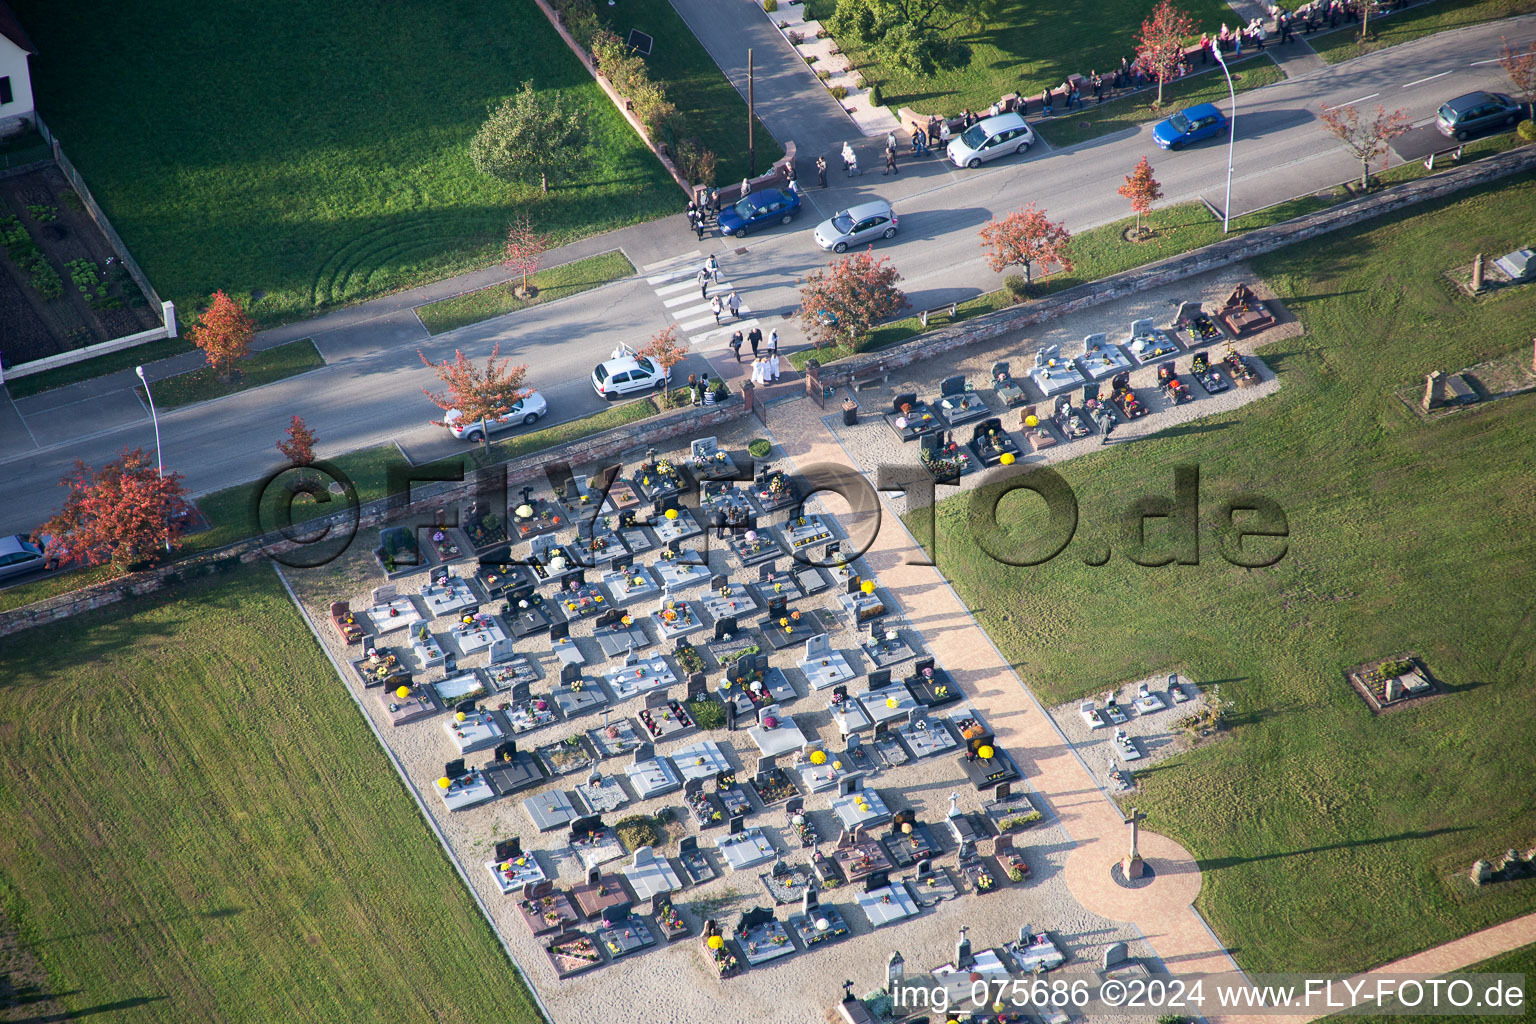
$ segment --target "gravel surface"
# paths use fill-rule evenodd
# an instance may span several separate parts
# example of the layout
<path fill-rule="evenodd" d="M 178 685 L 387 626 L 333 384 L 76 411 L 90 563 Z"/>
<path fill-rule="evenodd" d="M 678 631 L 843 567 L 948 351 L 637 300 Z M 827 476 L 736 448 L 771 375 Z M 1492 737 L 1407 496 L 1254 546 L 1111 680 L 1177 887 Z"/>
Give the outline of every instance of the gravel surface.
<path fill-rule="evenodd" d="M 375 695 L 348 677 L 363 706 L 391 746 L 516 955 L 517 962 L 557 1020 L 618 1019 L 674 1024 L 679 1021 L 821 1020 L 840 995 L 840 981 L 851 978 L 861 994 L 883 982 L 885 960 L 897 948 L 907 956 L 909 974 L 947 961 L 962 924 L 977 950 L 1013 941 L 1025 925 L 1049 932 L 1069 955 L 1069 965 L 1051 976 L 1073 977 L 1099 965 L 1104 947 L 1116 941 L 1129 942 L 1131 955 L 1156 960 L 1133 926 L 1090 914 L 1071 897 L 1061 870 L 1073 843 L 1053 816 L 1015 838 L 1032 870 L 1031 880 L 1014 885 L 996 870 L 1002 888 L 993 894 L 963 896 L 875 934 L 855 903 L 853 886 L 826 892 L 822 900 L 839 908 L 854 934 L 848 939 L 779 960 L 723 982 L 714 977 L 696 934 L 704 916 L 713 916 L 729 929 L 743 910 L 770 903 L 757 876 L 771 864 L 730 875 L 712 848 L 719 828 L 698 834 L 724 878 L 676 893 L 674 901 L 695 931 L 692 937 L 635 954 L 561 982 L 516 911 L 517 896 L 502 896 L 485 866 L 495 841 L 516 834 L 563 890 L 581 881 L 583 872 L 560 832 L 535 832 L 521 805 L 523 796 L 574 786 L 577 776 L 451 814 L 442 808 L 435 782 L 455 752 L 443 730 L 448 713 L 392 729 Z M 955 757 L 941 756 L 879 771 L 867 780 L 894 810 L 911 808 L 940 834 L 950 792 L 958 793 L 961 810 L 978 810 L 984 798 L 966 782 Z M 370 588 L 382 582 L 364 543 L 323 569 L 287 573 L 331 652 L 344 664 L 360 654 L 336 640 L 327 620 L 329 601 L 347 597 L 355 608 L 368 606 Z M 785 708 L 807 732 L 826 741 L 829 750 L 842 747 L 828 708 L 829 691 L 810 692 L 793 649 L 771 656 L 801 696 Z M 805 864 L 809 858 L 788 833 L 781 805 L 749 816 L 747 826 L 763 827 L 786 863 Z M 664 853 L 676 854 L 676 837 L 697 832 L 678 793 L 632 804 L 605 820 L 672 807 L 676 816 Z M 723 745 L 734 765 L 750 776 L 759 755 L 745 732 L 702 733 Z M 559 670 L 545 637 L 517 642 L 517 650 L 538 661 L 546 677 L 532 689 L 546 693 Z M 809 815 L 830 849 L 839 833 L 827 793 L 806 796 Z M 602 724 L 597 714 L 518 737 L 520 750 Z M 586 619 L 571 628 L 592 674 L 605 663 Z M 757 577 L 716 546 L 711 552 L 711 567 L 739 581 Z M 856 660 L 854 631 L 846 625 L 833 634 L 834 646 Z M 747 428 L 719 439 L 722 447 L 737 451 L 762 430 Z M 417 592 L 427 583 L 425 571 L 398 581 L 401 594 Z M 657 744 L 660 755 L 697 740 L 701 733 Z M 835 596 L 826 591 L 799 606 L 834 608 Z M 957 852 L 948 838 L 936 864 L 954 866 Z M 459 669 L 487 664 L 487 654 L 459 658 Z M 614 713 L 633 717 L 644 701 L 635 697 Z M 601 763 L 606 774 L 622 770 L 626 758 Z M 451 620 L 432 621 L 434 634 L 446 635 Z M 443 677 L 438 669 L 415 675 L 419 682 Z M 470 767 L 486 762 L 487 752 L 468 756 Z M 465 558 L 460 574 L 473 573 L 473 562 Z"/>

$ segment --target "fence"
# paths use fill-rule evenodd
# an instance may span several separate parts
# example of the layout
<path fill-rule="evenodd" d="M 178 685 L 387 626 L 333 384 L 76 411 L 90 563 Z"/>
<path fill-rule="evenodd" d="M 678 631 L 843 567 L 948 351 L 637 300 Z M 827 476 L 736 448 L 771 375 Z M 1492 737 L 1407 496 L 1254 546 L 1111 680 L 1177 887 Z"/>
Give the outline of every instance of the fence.
<path fill-rule="evenodd" d="M 125 268 L 144 294 L 155 306 L 164 308 L 163 300 L 150 283 L 148 278 L 129 252 L 127 247 L 86 185 L 82 176 L 63 152 L 58 140 L 47 128 L 40 116 L 35 121 L 37 129 L 51 148 L 53 159 L 82 200 L 86 210 L 115 250 Z"/>

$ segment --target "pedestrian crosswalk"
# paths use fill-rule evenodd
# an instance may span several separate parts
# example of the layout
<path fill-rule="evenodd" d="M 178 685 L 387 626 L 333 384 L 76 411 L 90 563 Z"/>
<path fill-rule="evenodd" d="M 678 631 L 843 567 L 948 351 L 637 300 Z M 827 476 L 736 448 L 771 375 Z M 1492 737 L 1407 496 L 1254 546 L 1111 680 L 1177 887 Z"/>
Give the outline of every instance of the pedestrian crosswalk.
<path fill-rule="evenodd" d="M 723 303 L 736 287 L 722 273 L 720 281 L 710 281 L 702 291 L 696 277 L 708 258 L 702 252 L 695 250 L 641 267 L 647 282 L 690 345 L 696 347 L 711 343 L 724 343 L 734 331 L 740 330 L 744 335 L 760 322 L 751 315 L 751 307 L 744 299 L 740 305 L 740 315 L 733 319 L 727 310 L 717 323 L 711 307 L 711 299 L 718 295 Z"/>

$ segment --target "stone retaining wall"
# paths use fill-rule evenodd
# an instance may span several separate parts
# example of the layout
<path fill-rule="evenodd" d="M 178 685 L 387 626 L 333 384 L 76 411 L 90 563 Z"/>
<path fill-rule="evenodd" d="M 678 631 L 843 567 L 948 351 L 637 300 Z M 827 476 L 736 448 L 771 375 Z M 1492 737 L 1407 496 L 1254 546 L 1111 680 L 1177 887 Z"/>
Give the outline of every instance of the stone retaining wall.
<path fill-rule="evenodd" d="M 151 569 L 122 576 L 0 614 L 0 637 L 165 588 L 187 579 L 232 569 L 237 565 L 304 546 L 272 533 Z M 591 435 L 488 468 L 488 474 L 505 473 L 507 490 L 544 479 L 546 467 L 562 460 L 574 467 L 617 463 L 623 453 L 649 446 L 662 447 L 685 437 L 689 440 L 714 428 L 752 415 L 752 409 L 735 394 L 719 406 L 671 411 L 641 422 Z M 470 501 L 488 478 L 469 473 L 464 481 L 428 484 L 412 489 L 411 495 L 394 495 L 361 506 L 354 544 L 369 542 L 362 533 L 388 522 L 413 517 L 426 523 L 436 508 Z M 324 524 L 347 530 L 352 515 L 348 510 L 304 524 L 307 532 Z"/>
<path fill-rule="evenodd" d="M 1043 299 L 983 315 L 954 326 L 934 330 L 902 344 L 840 360 L 820 367 L 817 376 L 822 386 L 838 386 L 893 370 L 1109 301 L 1182 280 L 1421 203 L 1536 168 L 1536 146 L 1525 146 L 1438 174 L 1409 182 L 1275 225 L 1250 231 L 1206 246 L 1094 282 L 1086 283 Z"/>

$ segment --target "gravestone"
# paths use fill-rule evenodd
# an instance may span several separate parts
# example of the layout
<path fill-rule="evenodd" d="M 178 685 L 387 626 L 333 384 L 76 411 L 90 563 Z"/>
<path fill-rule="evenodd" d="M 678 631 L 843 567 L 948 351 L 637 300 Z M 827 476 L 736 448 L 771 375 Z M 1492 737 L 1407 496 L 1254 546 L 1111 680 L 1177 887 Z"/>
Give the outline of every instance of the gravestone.
<path fill-rule="evenodd" d="M 1488 861 L 1479 859 L 1471 868 L 1470 877 L 1474 885 L 1480 886 L 1493 881 L 1493 870 L 1491 865 Z"/>
<path fill-rule="evenodd" d="M 962 925 L 959 929 L 959 936 L 955 945 L 954 958 L 954 963 L 957 970 L 964 970 L 970 967 L 974 962 L 971 944 L 967 936 L 968 926 Z"/>
<path fill-rule="evenodd" d="M 737 621 L 734 615 L 717 620 L 714 629 L 714 641 L 722 641 L 728 636 L 734 636 L 738 631 Z"/>
<path fill-rule="evenodd" d="M 689 675 L 686 682 L 685 701 L 692 701 L 702 699 L 706 696 L 707 688 L 705 672 L 696 672 Z"/>
<path fill-rule="evenodd" d="M 940 393 L 942 397 L 949 397 L 964 394 L 966 389 L 964 375 L 953 375 L 940 380 Z"/>
<path fill-rule="evenodd" d="M 1114 942 L 1105 948 L 1102 963 L 1103 969 L 1107 970 L 1125 962 L 1129 959 L 1127 945 L 1123 942 Z"/>
<path fill-rule="evenodd" d="M 489 650 L 489 664 L 494 665 L 511 660 L 514 655 L 514 642 L 509 638 L 493 640 Z"/>
<path fill-rule="evenodd" d="M 904 976 L 904 959 L 899 951 L 893 951 L 887 962 L 885 989 L 888 994 L 893 992 Z"/>

